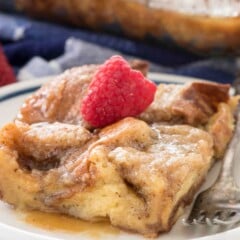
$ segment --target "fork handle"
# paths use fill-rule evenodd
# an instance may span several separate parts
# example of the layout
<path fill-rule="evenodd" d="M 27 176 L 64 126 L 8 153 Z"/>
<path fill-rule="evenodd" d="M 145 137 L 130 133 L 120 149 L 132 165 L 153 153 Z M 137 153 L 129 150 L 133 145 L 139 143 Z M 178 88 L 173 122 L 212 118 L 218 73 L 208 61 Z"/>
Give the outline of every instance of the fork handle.
<path fill-rule="evenodd" d="M 240 140 L 240 111 L 237 111 L 237 118 L 235 130 L 232 138 L 226 150 L 222 163 L 221 171 L 217 180 L 217 182 L 226 182 L 231 179 L 233 178 L 233 165 L 235 158 L 237 158 L 240 153 L 239 150 L 240 150 L 238 146 L 239 146 Z"/>

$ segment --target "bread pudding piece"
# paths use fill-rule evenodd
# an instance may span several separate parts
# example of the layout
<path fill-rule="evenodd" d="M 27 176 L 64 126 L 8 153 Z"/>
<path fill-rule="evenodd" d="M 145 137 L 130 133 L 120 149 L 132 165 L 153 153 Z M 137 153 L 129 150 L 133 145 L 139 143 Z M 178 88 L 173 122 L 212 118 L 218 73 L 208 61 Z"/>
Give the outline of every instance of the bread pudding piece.
<path fill-rule="evenodd" d="M 68 214 L 78 218 L 90 221 L 100 221 L 108 219 L 113 225 L 126 230 L 137 232 L 149 237 L 156 237 L 159 232 L 169 231 L 184 207 L 190 201 L 205 177 L 212 163 L 213 149 L 213 142 L 210 134 L 200 129 L 185 125 L 176 125 L 172 126 L 156 123 L 149 125 L 143 121 L 133 118 L 126 118 L 116 123 L 104 128 L 97 133 L 91 133 L 79 125 L 74 125 L 63 123 L 42 123 L 30 125 L 16 121 L 5 126 L 0 132 L 0 191 L 3 200 L 17 208 L 26 209 L 35 209 L 48 212 L 58 212 Z"/>

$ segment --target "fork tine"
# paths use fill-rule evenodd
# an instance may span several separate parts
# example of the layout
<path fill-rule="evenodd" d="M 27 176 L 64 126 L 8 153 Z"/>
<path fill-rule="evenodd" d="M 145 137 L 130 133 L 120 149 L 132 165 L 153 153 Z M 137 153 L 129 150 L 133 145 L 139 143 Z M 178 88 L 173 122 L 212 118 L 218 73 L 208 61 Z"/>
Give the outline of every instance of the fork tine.
<path fill-rule="evenodd" d="M 209 226 L 213 226 L 214 224 L 210 218 L 206 217 L 206 224 Z"/>
<path fill-rule="evenodd" d="M 199 203 L 199 199 L 197 196 L 197 199 L 192 207 L 192 208 L 187 218 L 186 220 L 185 218 L 185 224 L 191 225 L 192 224 L 198 224 L 196 223 L 202 224 L 204 223 L 206 212 L 202 210 L 197 206 L 199 206 L 198 201 Z"/>
<path fill-rule="evenodd" d="M 216 210 L 214 216 L 213 215 L 212 220 L 213 224 L 222 225 L 221 223 L 226 222 L 228 218 L 229 214 L 229 210 L 225 209 L 223 210 Z"/>
<path fill-rule="evenodd" d="M 194 225 L 198 224 L 198 222 L 196 218 L 191 218 L 187 217 L 187 218 L 182 219 L 182 223 L 186 226 Z"/>
<path fill-rule="evenodd" d="M 190 226 L 196 223 L 193 221 L 195 219 L 190 220 L 187 218 L 186 218 L 182 219 L 182 221 L 183 225 L 188 226 Z"/>
<path fill-rule="evenodd" d="M 233 211 L 230 211 L 226 212 L 224 216 L 226 218 L 220 218 L 222 217 L 214 219 L 214 222 L 219 225 L 234 225 L 240 222 L 240 213 L 236 213 L 235 211 L 235 215 L 231 216 L 231 212 Z"/>
<path fill-rule="evenodd" d="M 206 222 L 206 216 L 207 212 L 202 210 L 199 212 L 197 219 L 196 217 L 196 220 L 198 224 L 205 224 Z"/>
<path fill-rule="evenodd" d="M 197 219 L 193 219 L 193 224 L 197 225 L 198 224 Z"/>
<path fill-rule="evenodd" d="M 184 226 L 189 226 L 193 224 L 189 222 L 188 219 L 184 218 L 183 220 L 182 218 L 182 222 Z"/>
<path fill-rule="evenodd" d="M 185 226 L 187 226 L 199 224 L 204 224 L 205 222 L 205 216 L 201 216 L 197 218 L 190 217 L 184 218 L 182 221 Z"/>

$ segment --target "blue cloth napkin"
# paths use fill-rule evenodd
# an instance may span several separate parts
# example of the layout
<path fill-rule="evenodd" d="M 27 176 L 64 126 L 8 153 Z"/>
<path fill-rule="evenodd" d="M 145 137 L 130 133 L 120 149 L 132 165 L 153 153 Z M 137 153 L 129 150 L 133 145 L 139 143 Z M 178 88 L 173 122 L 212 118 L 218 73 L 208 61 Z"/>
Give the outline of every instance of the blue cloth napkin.
<path fill-rule="evenodd" d="M 117 54 L 121 54 L 128 58 L 141 58 L 149 61 L 151 71 L 169 73 L 181 75 L 190 76 L 226 83 L 231 83 L 235 78 L 238 67 L 236 58 L 210 58 L 193 54 L 177 48 L 172 48 L 162 45 L 138 41 L 119 36 L 114 36 L 109 34 L 76 28 L 67 27 L 51 23 L 42 22 L 30 19 L 26 17 L 10 14 L 0 12 L 0 42 L 3 44 L 5 53 L 20 79 L 24 79 L 28 73 L 29 76 L 42 76 L 54 74 L 64 71 L 67 68 L 84 64 L 95 63 L 100 63 L 112 55 Z"/>

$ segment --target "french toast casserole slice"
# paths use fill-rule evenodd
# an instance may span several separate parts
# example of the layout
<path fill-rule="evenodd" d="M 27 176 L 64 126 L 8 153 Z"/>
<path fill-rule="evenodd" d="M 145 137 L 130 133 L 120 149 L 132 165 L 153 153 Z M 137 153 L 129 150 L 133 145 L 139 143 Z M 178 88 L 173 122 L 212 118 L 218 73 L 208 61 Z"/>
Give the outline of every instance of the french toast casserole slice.
<path fill-rule="evenodd" d="M 146 111 L 136 118 L 128 117 L 101 129 L 94 129 L 85 122 L 79 113 L 82 99 L 87 90 L 92 77 L 98 66 L 92 65 L 72 69 L 67 71 L 42 87 L 27 99 L 21 108 L 15 120 L 2 128 L 0 132 L 0 193 L 2 200 L 20 209 L 34 209 L 42 211 L 64 213 L 87 221 L 100 221 L 108 219 L 112 225 L 150 237 L 156 237 L 160 232 L 169 231 L 185 207 L 191 200 L 205 178 L 215 159 L 221 157 L 232 135 L 234 124 L 233 113 L 237 103 L 237 97 L 229 97 L 229 85 L 206 82 L 200 82 L 188 83 L 184 85 L 164 84 L 159 85 L 153 102 Z"/>

